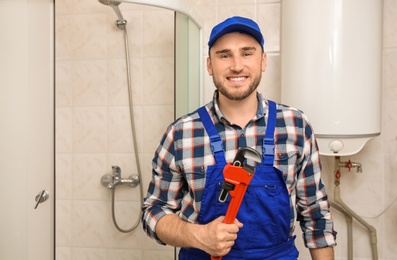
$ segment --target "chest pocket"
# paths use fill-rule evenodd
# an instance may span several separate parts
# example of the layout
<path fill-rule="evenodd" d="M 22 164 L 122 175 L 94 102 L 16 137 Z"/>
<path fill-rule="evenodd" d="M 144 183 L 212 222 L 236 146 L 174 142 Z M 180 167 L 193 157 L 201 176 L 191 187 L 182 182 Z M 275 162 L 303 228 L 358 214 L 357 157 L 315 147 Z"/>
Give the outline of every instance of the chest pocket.
<path fill-rule="evenodd" d="M 298 163 L 299 157 L 298 151 L 294 150 L 295 151 L 281 151 L 275 154 L 274 165 L 276 168 L 280 170 L 283 174 L 284 181 L 287 183 L 287 181 L 288 173 L 292 170 L 288 167 L 294 166 L 293 172 L 299 172 L 301 167 L 296 165 L 300 165 L 300 163 Z"/>

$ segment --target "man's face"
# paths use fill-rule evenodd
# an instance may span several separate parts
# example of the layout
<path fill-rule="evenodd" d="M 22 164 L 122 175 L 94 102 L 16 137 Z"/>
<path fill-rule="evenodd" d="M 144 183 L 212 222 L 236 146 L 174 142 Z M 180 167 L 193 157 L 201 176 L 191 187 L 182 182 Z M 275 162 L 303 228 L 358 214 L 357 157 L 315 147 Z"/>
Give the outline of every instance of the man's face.
<path fill-rule="evenodd" d="M 250 35 L 237 32 L 234 32 L 223 35 L 215 42 L 210 50 L 210 54 L 207 60 L 207 68 L 209 75 L 213 77 L 213 80 L 216 87 L 222 95 L 231 100 L 242 100 L 251 95 L 257 88 L 260 82 L 262 73 L 266 68 L 266 55 L 262 50 L 262 48 L 258 42 Z"/>

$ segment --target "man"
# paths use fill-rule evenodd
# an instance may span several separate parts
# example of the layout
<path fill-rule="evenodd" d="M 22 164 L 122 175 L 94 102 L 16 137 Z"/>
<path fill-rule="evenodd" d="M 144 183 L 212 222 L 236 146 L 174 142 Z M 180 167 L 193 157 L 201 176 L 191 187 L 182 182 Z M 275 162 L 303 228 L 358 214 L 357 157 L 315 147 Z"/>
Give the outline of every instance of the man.
<path fill-rule="evenodd" d="M 216 88 L 213 101 L 196 111 L 177 120 L 168 127 L 155 154 L 153 161 L 153 175 L 143 207 L 143 224 L 145 232 L 160 243 L 181 247 L 179 259 L 210 259 L 210 256 L 224 256 L 224 260 L 231 259 L 298 259 L 298 253 L 294 244 L 294 221 L 298 219 L 304 234 L 305 245 L 309 248 L 313 259 L 334 259 L 333 248 L 336 244 L 327 196 L 320 177 L 321 171 L 320 158 L 314 134 L 306 116 L 298 110 L 266 100 L 256 91 L 266 67 L 266 55 L 263 48 L 264 40 L 258 25 L 252 20 L 241 17 L 231 17 L 213 28 L 209 41 L 209 56 L 207 60 L 207 68 Z M 255 166 L 256 171 L 245 195 L 236 220 L 232 225 L 223 223 L 227 205 L 218 201 L 223 179 L 222 169 L 228 162 L 232 162 L 238 149 L 247 146 L 255 149 L 262 155 L 262 162 Z M 247 164 L 255 164 L 248 159 Z"/>

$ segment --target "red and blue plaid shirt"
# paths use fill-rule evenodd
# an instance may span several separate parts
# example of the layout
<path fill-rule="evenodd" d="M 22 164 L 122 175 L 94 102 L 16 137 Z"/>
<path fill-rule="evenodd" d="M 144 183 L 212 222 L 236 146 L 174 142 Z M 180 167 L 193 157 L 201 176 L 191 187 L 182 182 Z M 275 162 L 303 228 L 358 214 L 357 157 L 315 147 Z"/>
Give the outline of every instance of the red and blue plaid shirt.
<path fill-rule="evenodd" d="M 159 219 L 167 214 L 178 214 L 183 220 L 193 223 L 197 223 L 201 205 L 198 194 L 203 192 L 205 184 L 205 174 L 207 166 L 215 164 L 208 136 L 196 111 L 178 119 L 168 127 L 155 153 L 152 163 L 152 179 L 143 206 L 143 227 L 147 234 L 161 243 L 155 232 L 156 224 Z M 316 248 L 336 245 L 335 234 L 325 188 L 321 180 L 321 166 L 318 148 L 312 128 L 305 114 L 298 110 L 281 104 L 277 104 L 277 117 L 275 133 L 275 155 L 274 166 L 283 172 L 286 185 L 290 195 L 291 212 L 290 225 L 290 236 L 293 235 L 296 218 L 299 222 L 303 232 L 305 245 L 310 248 Z M 220 111 L 217 101 L 217 91 L 215 91 L 214 98 L 206 107 L 223 141 L 227 162 L 232 162 L 239 147 L 249 146 L 262 153 L 263 138 L 266 132 L 267 110 L 267 101 L 258 93 L 258 109 L 256 115 L 244 128 L 231 124 Z"/>

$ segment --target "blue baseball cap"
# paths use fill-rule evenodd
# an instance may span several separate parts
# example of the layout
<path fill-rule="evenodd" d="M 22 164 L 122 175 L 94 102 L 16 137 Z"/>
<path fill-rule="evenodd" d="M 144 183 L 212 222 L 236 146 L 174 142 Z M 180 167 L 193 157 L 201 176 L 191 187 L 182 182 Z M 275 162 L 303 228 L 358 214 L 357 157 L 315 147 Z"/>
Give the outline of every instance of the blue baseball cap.
<path fill-rule="evenodd" d="M 238 16 L 234 16 L 225 20 L 214 27 L 211 32 L 208 44 L 209 48 L 210 49 L 217 39 L 225 34 L 233 32 L 239 32 L 248 34 L 255 38 L 260 44 L 263 49 L 264 42 L 264 38 L 257 23 L 250 19 L 243 17 Z"/>

